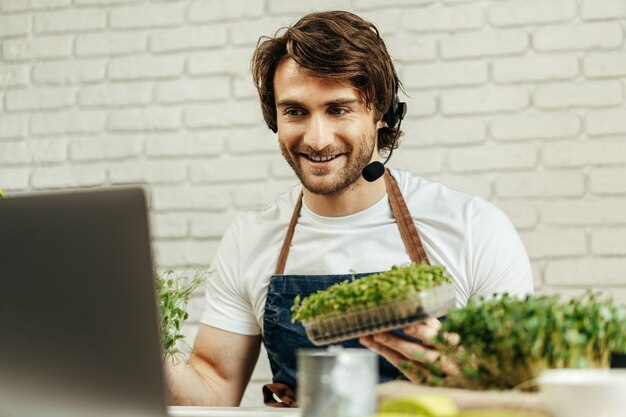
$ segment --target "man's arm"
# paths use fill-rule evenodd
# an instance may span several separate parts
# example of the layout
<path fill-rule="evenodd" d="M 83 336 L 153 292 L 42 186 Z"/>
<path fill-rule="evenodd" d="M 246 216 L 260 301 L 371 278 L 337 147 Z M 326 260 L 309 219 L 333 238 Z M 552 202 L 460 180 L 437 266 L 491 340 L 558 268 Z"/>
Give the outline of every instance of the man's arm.
<path fill-rule="evenodd" d="M 183 359 L 169 359 L 165 365 L 166 380 L 169 388 L 172 402 L 177 405 L 214 406 L 237 406 L 240 402 L 257 360 L 259 354 L 261 339 L 259 335 L 252 336 L 233 333 L 202 324 L 199 329 L 196 337 L 192 354 L 186 363 Z"/>

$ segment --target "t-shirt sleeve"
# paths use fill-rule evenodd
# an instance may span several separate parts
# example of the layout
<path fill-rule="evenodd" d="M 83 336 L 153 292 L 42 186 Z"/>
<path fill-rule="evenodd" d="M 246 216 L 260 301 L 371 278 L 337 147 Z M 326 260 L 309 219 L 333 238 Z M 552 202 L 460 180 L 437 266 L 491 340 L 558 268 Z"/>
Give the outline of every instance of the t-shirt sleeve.
<path fill-rule="evenodd" d="M 477 299 L 481 296 L 488 298 L 495 294 L 507 293 L 520 297 L 533 293 L 533 277 L 529 259 L 524 246 L 514 227 L 506 215 L 498 208 L 485 200 L 475 196 L 472 200 L 469 213 L 470 217 L 468 234 L 470 238 L 469 270 L 473 273 L 473 283 L 470 298 Z"/>
<path fill-rule="evenodd" d="M 259 335 L 261 331 L 250 303 L 245 294 L 244 285 L 241 275 L 241 262 L 238 241 L 238 226 L 236 220 L 223 236 L 211 265 L 210 276 L 207 281 L 205 295 L 206 302 L 204 311 L 201 318 L 202 323 L 224 330 L 245 335 Z"/>

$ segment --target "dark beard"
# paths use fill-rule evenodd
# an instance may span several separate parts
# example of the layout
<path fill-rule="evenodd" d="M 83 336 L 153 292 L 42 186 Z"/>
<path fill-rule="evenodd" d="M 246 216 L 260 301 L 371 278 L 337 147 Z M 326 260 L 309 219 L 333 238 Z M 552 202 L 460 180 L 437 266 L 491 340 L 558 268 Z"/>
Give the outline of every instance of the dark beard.
<path fill-rule="evenodd" d="M 362 140 L 363 146 L 358 148 L 355 154 L 354 147 L 350 145 L 341 150 L 337 150 L 331 146 L 326 147 L 319 151 L 315 151 L 311 147 L 304 145 L 290 147 L 291 155 L 282 141 L 279 141 L 282 155 L 294 171 L 296 175 L 305 188 L 313 194 L 326 195 L 330 195 L 347 190 L 362 178 L 362 171 L 370 162 L 373 153 L 376 137 L 366 139 L 363 136 Z M 303 153 L 315 156 L 338 154 L 347 154 L 349 159 L 346 167 L 340 171 L 333 182 L 320 185 L 315 184 L 315 182 L 309 180 L 311 176 L 322 176 L 327 174 L 328 170 L 324 168 L 314 170 L 309 174 L 305 175 L 300 163 L 298 155 Z M 296 160 L 292 159 L 293 154 Z"/>

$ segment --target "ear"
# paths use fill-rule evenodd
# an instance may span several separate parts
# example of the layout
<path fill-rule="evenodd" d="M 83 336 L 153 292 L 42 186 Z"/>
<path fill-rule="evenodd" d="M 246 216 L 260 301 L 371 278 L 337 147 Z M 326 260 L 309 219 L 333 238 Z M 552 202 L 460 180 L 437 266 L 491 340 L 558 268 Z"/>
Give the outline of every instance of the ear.
<path fill-rule="evenodd" d="M 376 124 L 376 129 L 378 130 L 382 128 L 387 127 L 387 125 L 385 121 L 381 119 Z"/>

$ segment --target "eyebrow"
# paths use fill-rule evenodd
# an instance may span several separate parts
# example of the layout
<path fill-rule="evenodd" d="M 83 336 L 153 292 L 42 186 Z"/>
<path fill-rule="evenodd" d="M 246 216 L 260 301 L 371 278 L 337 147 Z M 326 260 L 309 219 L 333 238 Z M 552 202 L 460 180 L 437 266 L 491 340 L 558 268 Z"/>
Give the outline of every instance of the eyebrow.
<path fill-rule="evenodd" d="M 340 105 L 347 105 L 357 103 L 361 101 L 357 98 L 340 98 L 336 99 L 330 100 L 324 103 L 324 107 L 328 107 Z M 285 107 L 294 106 L 305 107 L 303 103 L 296 100 L 284 99 L 277 102 L 277 107 Z"/>

